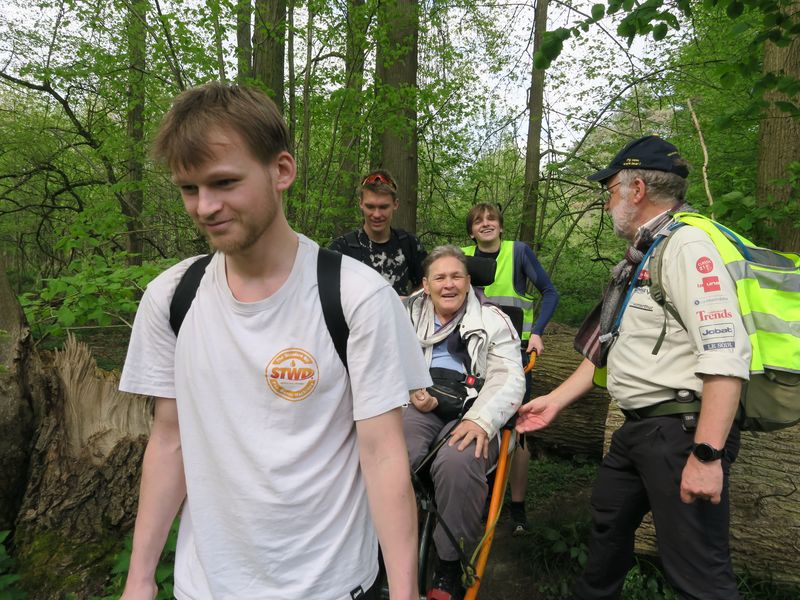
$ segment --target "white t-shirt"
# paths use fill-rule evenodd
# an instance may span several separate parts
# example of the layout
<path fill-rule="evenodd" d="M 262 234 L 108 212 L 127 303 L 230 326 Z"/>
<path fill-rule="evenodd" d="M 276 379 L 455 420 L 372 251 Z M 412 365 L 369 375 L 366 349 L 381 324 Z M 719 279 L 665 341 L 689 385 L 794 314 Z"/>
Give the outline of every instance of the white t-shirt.
<path fill-rule="evenodd" d="M 663 256 L 662 269 L 662 285 L 668 300 L 675 306 L 685 325 L 685 329 L 670 315 L 666 314 L 667 324 L 666 335 L 658 354 L 651 353 L 664 327 L 665 310 L 652 299 L 649 284 L 649 258 L 640 274 L 640 285 L 635 287 L 620 324 L 619 336 L 608 355 L 608 391 L 623 409 L 636 409 L 673 399 L 676 390 L 687 389 L 701 395 L 704 375 L 718 375 L 749 379 L 750 343 L 741 318 L 735 285 L 713 243 L 705 232 L 696 227 L 684 226 L 675 230 Z"/>
<path fill-rule="evenodd" d="M 169 304 L 177 282 L 193 259 L 182 262 L 161 274 L 146 288 L 136 318 L 120 386 L 123 391 L 177 399 L 187 496 L 180 527 L 175 570 L 175 597 L 193 599 L 346 600 L 358 585 L 367 590 L 377 574 L 377 544 L 361 474 L 354 421 L 377 416 L 407 403 L 409 390 L 430 385 L 428 372 L 411 324 L 392 288 L 372 269 L 344 256 L 342 263 L 341 301 L 350 330 L 348 345 L 349 379 L 331 340 L 321 311 L 316 278 L 317 244 L 299 235 L 299 248 L 290 276 L 278 291 L 261 302 L 237 302 L 226 283 L 224 255 L 217 253 L 210 263 L 176 341 L 168 323 Z"/>

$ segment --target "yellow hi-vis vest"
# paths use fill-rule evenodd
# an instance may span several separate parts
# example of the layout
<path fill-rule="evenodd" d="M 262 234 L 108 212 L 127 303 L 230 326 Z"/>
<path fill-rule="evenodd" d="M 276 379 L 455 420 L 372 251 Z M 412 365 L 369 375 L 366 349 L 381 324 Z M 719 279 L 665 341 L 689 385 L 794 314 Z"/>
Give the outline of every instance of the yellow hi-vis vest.
<path fill-rule="evenodd" d="M 513 282 L 514 276 L 514 241 L 502 241 L 496 261 L 497 264 L 494 283 L 484 288 L 484 293 L 489 300 L 502 306 L 513 306 L 523 309 L 523 330 L 521 334 L 521 339 L 526 341 L 530 338 L 534 321 L 533 316 L 533 297 L 519 295 L 514 288 Z M 474 256 L 476 245 L 461 247 L 466 256 Z"/>
<path fill-rule="evenodd" d="M 729 274 L 735 283 L 738 303 L 743 323 L 751 344 L 750 380 L 743 386 L 737 419 L 742 430 L 771 431 L 787 427 L 800 422 L 800 255 L 758 247 L 747 239 L 704 216 L 697 213 L 678 212 L 673 216 L 678 225 L 671 226 L 669 233 L 656 239 L 657 246 L 648 264 L 651 282 L 650 291 L 651 297 L 683 325 L 679 315 L 666 297 L 662 284 L 662 258 L 674 228 L 684 225 L 696 226 L 707 234 L 719 253 Z M 595 369 L 594 384 L 605 386 L 606 368 Z M 660 344 L 660 339 L 652 353 L 657 354 Z"/>

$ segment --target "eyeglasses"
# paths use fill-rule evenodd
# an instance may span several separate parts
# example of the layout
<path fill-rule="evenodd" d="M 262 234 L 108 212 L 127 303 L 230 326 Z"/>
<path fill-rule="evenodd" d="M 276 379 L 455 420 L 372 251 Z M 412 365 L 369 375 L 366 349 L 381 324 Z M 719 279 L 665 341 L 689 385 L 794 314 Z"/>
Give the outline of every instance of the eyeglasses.
<path fill-rule="evenodd" d="M 369 175 L 362 180 L 361 184 L 362 188 L 363 186 L 377 183 L 386 185 L 390 187 L 394 190 L 396 190 L 396 185 L 392 179 L 382 174 L 378 173 L 374 173 Z"/>
<path fill-rule="evenodd" d="M 600 194 L 605 204 L 611 199 L 612 190 L 623 183 L 619 181 L 607 187 L 603 186 Z"/>

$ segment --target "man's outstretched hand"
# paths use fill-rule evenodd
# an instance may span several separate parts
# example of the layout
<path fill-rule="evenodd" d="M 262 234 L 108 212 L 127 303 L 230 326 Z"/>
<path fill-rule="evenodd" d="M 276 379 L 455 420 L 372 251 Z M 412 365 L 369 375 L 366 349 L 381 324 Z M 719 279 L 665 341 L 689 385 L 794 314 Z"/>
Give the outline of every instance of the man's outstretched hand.
<path fill-rule="evenodd" d="M 550 425 L 561 410 L 554 402 L 548 400 L 548 396 L 540 396 L 521 406 L 518 412 L 516 424 L 515 428 L 517 432 L 523 433 L 540 430 Z"/>

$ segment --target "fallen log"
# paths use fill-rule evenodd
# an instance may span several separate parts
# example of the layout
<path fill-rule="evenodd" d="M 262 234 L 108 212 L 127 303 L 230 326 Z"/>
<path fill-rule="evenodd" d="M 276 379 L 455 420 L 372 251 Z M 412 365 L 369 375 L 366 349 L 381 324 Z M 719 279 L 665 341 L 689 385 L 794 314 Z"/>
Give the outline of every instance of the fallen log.
<path fill-rule="evenodd" d="M 604 428 L 609 401 L 606 391 L 597 387 L 589 394 L 566 409 L 551 426 L 546 429 L 526 436 L 532 441 L 534 447 L 541 448 L 563 455 L 579 455 L 598 458 L 602 457 Z M 537 362 L 533 372 L 532 395 L 536 396 L 548 393 L 566 379 L 584 358 L 574 350 L 573 343 L 576 329 L 558 324 L 550 324 L 543 339 L 545 350 Z"/>

